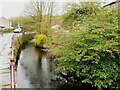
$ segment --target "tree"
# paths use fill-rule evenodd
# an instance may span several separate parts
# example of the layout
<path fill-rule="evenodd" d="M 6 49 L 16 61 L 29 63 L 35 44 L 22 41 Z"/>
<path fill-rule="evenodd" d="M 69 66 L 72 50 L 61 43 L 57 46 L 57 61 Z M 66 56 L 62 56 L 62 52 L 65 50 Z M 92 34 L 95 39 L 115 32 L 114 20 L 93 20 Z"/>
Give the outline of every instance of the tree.
<path fill-rule="evenodd" d="M 21 16 L 17 17 L 11 17 L 10 19 L 12 22 L 14 27 L 17 28 L 18 26 L 18 20 L 20 25 L 22 27 L 27 31 L 32 31 L 33 29 L 32 25 L 33 23 L 33 19 L 32 21 L 31 17 L 27 16 Z"/>
<path fill-rule="evenodd" d="M 46 30 L 50 29 L 51 25 L 52 16 L 53 12 L 52 14 L 53 8 L 54 3 L 52 2 L 44 2 L 41 0 L 42 1 L 37 1 L 31 2 L 27 5 L 26 6 L 26 10 L 25 11 L 26 15 L 30 15 L 28 16 L 32 17 L 33 21 L 34 19 L 34 24 L 35 30 L 39 33 L 43 33 L 47 35 L 47 31 Z"/>

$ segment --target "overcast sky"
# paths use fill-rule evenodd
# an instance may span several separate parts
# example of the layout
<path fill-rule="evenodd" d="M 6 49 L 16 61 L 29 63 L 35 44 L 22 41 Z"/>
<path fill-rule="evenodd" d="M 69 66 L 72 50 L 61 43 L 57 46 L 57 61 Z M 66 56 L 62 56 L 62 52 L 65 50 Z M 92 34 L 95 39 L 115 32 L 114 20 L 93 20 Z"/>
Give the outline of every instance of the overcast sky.
<path fill-rule="evenodd" d="M 0 17 L 3 17 L 7 18 L 16 16 L 23 15 L 24 6 L 30 1 L 32 0 L 0 0 Z M 54 1 L 59 3 L 62 2 L 78 2 L 79 0 L 55 0 Z M 82 1 L 98 1 L 96 0 L 80 0 L 80 1 L 84 2 Z M 110 2 L 114 0 L 101 0 L 102 1 L 106 1 L 108 2 L 111 1 Z M 59 9 L 58 12 L 60 12 Z M 100 0 L 98 0 L 99 2 Z"/>

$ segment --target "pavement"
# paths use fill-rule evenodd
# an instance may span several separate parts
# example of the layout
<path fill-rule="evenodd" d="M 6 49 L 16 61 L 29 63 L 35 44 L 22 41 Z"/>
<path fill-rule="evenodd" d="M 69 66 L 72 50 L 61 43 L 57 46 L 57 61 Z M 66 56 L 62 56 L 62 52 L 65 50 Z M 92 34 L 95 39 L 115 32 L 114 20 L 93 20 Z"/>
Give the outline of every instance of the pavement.
<path fill-rule="evenodd" d="M 0 35 L 0 90 L 1 90 L 1 88 L 10 88 L 10 69 L 9 65 L 10 61 L 10 54 L 11 50 L 10 45 L 11 47 L 11 41 L 13 33 L 6 33 L 8 34 L 4 34 L 3 36 Z"/>

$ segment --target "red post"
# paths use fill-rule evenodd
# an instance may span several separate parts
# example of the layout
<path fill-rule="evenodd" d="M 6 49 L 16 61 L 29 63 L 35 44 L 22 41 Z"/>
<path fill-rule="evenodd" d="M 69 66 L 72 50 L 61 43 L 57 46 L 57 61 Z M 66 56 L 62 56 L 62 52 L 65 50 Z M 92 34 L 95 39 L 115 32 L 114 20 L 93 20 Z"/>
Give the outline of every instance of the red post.
<path fill-rule="evenodd" d="M 14 47 L 15 39 L 15 35 L 13 35 L 12 38 L 11 47 L 12 45 L 12 53 L 10 61 L 10 77 L 11 81 L 10 79 L 11 83 L 11 90 L 16 90 L 16 81 L 15 72 L 15 68 L 14 55 Z"/>
<path fill-rule="evenodd" d="M 15 62 L 12 60 L 10 60 L 10 73 L 11 85 L 11 90 L 16 90 L 16 86 L 15 73 Z"/>

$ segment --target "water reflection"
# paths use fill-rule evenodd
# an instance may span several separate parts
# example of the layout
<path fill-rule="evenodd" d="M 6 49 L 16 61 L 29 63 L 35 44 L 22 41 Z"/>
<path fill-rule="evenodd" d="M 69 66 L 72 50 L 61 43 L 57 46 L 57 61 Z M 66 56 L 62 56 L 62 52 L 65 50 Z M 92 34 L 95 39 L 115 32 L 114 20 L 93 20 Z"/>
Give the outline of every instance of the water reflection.
<path fill-rule="evenodd" d="M 53 66 L 55 65 L 52 65 L 53 63 L 49 61 L 47 57 L 45 52 L 35 48 L 33 45 L 27 45 L 27 47 L 21 51 L 20 58 L 18 62 L 17 73 L 17 85 L 18 83 L 17 87 L 20 88 L 53 88 L 57 87 L 57 81 L 53 80 L 54 78 L 55 80 L 54 70 Z"/>
<path fill-rule="evenodd" d="M 67 83 L 66 84 L 66 79 L 62 80 L 64 79 L 62 77 L 61 81 L 56 80 L 56 77 L 59 77 L 54 74 L 55 64 L 47 58 L 46 52 L 43 51 L 38 48 L 36 48 L 31 44 L 27 44 L 25 48 L 24 47 L 22 51 L 21 51 L 18 63 L 17 72 L 17 88 L 32 88 L 32 90 L 37 90 L 35 89 L 39 90 L 41 88 L 44 90 L 43 88 L 49 88 L 49 90 L 53 90 L 53 88 L 58 90 L 60 90 L 60 88 L 62 88 L 61 90 L 63 90 L 63 88 L 71 88 L 77 90 L 97 90 L 97 89 L 92 87 L 91 85 L 87 84 L 83 84 L 79 83 L 75 81 L 76 79 L 73 79 L 71 80 L 76 82 L 69 83 L 68 80 L 69 81 L 71 78 L 69 77 L 67 77 L 68 81 L 67 80 Z M 69 78 L 70 78 L 70 79 L 68 79 Z"/>

